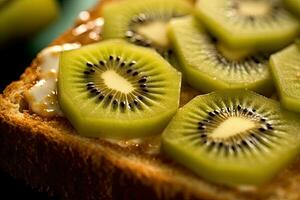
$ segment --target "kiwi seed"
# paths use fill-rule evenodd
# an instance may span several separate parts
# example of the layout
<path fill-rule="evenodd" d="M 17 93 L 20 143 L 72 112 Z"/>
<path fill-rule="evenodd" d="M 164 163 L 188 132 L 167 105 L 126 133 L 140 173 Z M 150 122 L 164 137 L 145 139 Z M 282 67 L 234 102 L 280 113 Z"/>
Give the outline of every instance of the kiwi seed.
<path fill-rule="evenodd" d="M 198 0 L 196 4 L 196 16 L 209 31 L 213 35 L 217 37 L 223 43 L 234 49 L 254 49 L 256 50 L 273 52 L 284 47 L 290 43 L 298 36 L 300 29 L 300 25 L 295 17 L 294 17 L 284 8 L 282 0 L 203 0 Z"/>
<path fill-rule="evenodd" d="M 172 68 L 168 62 L 152 50 L 134 45 L 128 43 L 122 40 L 109 40 L 89 45 L 73 51 L 63 52 L 61 58 L 58 85 L 58 99 L 65 116 L 68 118 L 79 134 L 90 137 L 131 138 L 147 136 L 160 133 L 177 110 L 179 105 L 180 84 L 181 76 L 176 70 Z"/>
<path fill-rule="evenodd" d="M 217 39 L 209 34 L 198 21 L 191 17 L 184 17 L 179 19 L 174 19 L 170 22 L 169 29 L 169 36 L 174 46 L 174 50 L 181 64 L 188 83 L 194 88 L 203 92 L 210 92 L 215 90 L 245 88 L 267 95 L 271 95 L 273 88 L 272 79 L 269 68 L 269 53 L 264 53 L 252 52 L 251 50 L 235 51 L 225 46 Z"/>
<path fill-rule="evenodd" d="M 169 48 L 165 49 L 152 42 L 150 39 L 148 39 L 141 35 L 139 33 L 136 29 L 136 27 L 141 26 L 145 24 L 149 24 L 156 21 L 164 21 L 164 23 L 166 23 L 172 18 L 179 17 L 180 15 L 177 16 L 175 13 L 174 15 L 161 19 L 161 15 L 153 15 L 152 13 L 148 15 L 147 13 L 140 13 L 139 15 L 135 16 L 133 16 L 129 24 L 128 29 L 124 35 L 125 39 L 126 37 L 130 42 L 141 46 L 153 48 L 165 58 L 169 58 L 172 54 L 172 49 Z"/>
<path fill-rule="evenodd" d="M 213 182 L 229 185 L 261 185 L 272 179 L 276 174 L 294 160 L 300 151 L 300 142 L 298 133 L 300 117 L 281 108 L 277 102 L 247 90 L 224 90 L 196 97 L 187 104 L 181 108 L 164 131 L 162 135 L 162 151 L 175 160 L 201 176 Z"/>
<path fill-rule="evenodd" d="M 269 130 L 274 130 L 273 125 L 272 127 L 272 122 L 270 122 L 265 118 L 261 115 L 257 113 L 255 109 L 252 110 L 247 108 L 243 108 L 240 104 L 234 109 L 229 107 L 216 110 L 208 112 L 209 117 L 198 122 L 198 127 L 201 139 L 203 144 L 207 144 L 208 147 L 212 147 L 216 145 L 220 148 L 225 148 L 227 151 L 229 148 L 234 149 L 234 153 L 240 150 L 242 144 L 254 143 L 253 141 L 261 142 L 265 138 L 261 135 L 254 132 L 265 132 Z M 236 137 L 228 139 L 229 138 L 222 139 L 215 141 L 214 139 L 210 140 L 209 133 L 213 131 L 217 126 L 230 117 L 238 117 L 250 119 L 261 122 L 256 129 L 250 129 L 243 133 L 243 137 Z M 271 131 L 269 135 L 272 135 Z"/>
<path fill-rule="evenodd" d="M 104 12 L 104 18 L 106 22 L 104 25 L 103 34 L 103 38 L 123 38 L 132 43 L 141 46 L 152 48 L 162 55 L 165 59 L 171 59 L 172 51 L 165 32 L 168 23 L 170 19 L 186 15 L 191 11 L 192 7 L 188 2 L 181 0 L 149 0 L 145 1 L 125 0 L 126 1 L 121 1 L 113 5 L 105 7 Z M 113 14 L 118 12 L 118 15 Z"/>
<path fill-rule="evenodd" d="M 139 72 L 133 68 L 138 63 L 134 60 L 130 61 L 126 61 L 123 57 L 119 56 L 109 55 L 109 58 L 106 60 L 100 60 L 98 63 L 100 64 L 94 64 L 90 62 L 86 62 L 87 69 L 83 72 L 87 81 L 86 87 L 89 92 L 93 95 L 97 96 L 100 101 L 106 99 L 108 103 L 112 102 L 116 109 L 119 105 L 123 110 L 126 108 L 132 110 L 135 108 L 140 109 L 142 108 L 137 106 L 141 103 L 147 103 L 143 97 L 144 96 L 148 96 L 149 91 L 147 81 L 147 76 L 138 76 Z M 121 95 L 120 92 L 109 88 L 102 82 L 97 81 L 97 84 L 93 80 L 96 72 L 102 73 L 101 72 L 109 70 L 113 66 L 117 66 L 119 73 L 124 74 L 131 76 L 129 78 L 132 85 L 138 85 L 137 89 L 133 92 L 125 95 Z"/>

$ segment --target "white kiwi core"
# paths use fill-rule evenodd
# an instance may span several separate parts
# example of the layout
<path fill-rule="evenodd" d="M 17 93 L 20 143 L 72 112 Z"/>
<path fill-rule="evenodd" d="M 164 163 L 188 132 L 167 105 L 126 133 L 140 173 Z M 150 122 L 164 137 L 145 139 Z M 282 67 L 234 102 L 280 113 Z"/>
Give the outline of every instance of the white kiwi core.
<path fill-rule="evenodd" d="M 239 117 L 230 117 L 224 121 L 215 129 L 214 129 L 210 135 L 211 138 L 216 139 L 225 139 L 227 138 L 241 133 L 256 127 L 256 123 L 253 121 L 245 118 Z"/>
<path fill-rule="evenodd" d="M 245 1 L 240 1 L 239 6 L 239 11 L 242 15 L 249 16 L 262 16 L 268 14 L 271 9 L 271 4 L 265 1 L 261 1 L 247 0 L 243 0 Z"/>
<path fill-rule="evenodd" d="M 109 70 L 107 71 L 106 71 L 101 74 L 101 78 L 103 79 L 105 84 L 107 87 L 123 93 L 126 94 L 130 93 L 135 89 L 129 81 L 124 78 L 116 72 L 113 70 Z"/>
<path fill-rule="evenodd" d="M 150 40 L 157 45 L 161 46 L 162 47 L 168 47 L 169 45 L 169 41 L 167 37 L 167 23 L 162 21 L 154 21 L 142 25 L 138 27 L 137 28 L 137 32 L 144 37 Z"/>

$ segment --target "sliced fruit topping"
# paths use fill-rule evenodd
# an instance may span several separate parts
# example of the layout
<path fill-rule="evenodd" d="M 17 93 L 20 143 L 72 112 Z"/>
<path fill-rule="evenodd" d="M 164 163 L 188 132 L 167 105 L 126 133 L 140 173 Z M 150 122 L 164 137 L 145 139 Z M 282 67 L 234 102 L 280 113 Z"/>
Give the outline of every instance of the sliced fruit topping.
<path fill-rule="evenodd" d="M 248 50 L 238 51 L 234 51 L 225 46 L 211 36 L 202 28 L 200 24 L 190 17 L 185 17 L 180 19 L 175 19 L 170 22 L 169 31 L 170 40 L 171 40 L 174 47 L 174 50 L 181 64 L 183 72 L 189 84 L 193 87 L 203 92 L 209 92 L 215 90 L 230 88 L 247 88 L 268 95 L 272 94 L 272 81 L 268 66 L 268 62 L 269 56 L 266 54 L 260 54 L 252 55 L 252 51 Z"/>
<path fill-rule="evenodd" d="M 141 47 L 134 46 L 123 41 L 113 40 L 86 46 L 80 49 L 63 53 L 61 57 L 59 76 L 58 89 L 59 102 L 64 113 L 76 129 L 82 135 L 92 137 L 131 138 L 147 136 L 160 133 L 177 110 L 179 102 L 181 75 L 174 69 L 160 56 L 155 51 Z"/>
<path fill-rule="evenodd" d="M 298 133 L 300 118 L 296 115 L 280 108 L 280 105 L 276 101 L 269 99 L 250 91 L 242 90 L 226 90 L 196 97 L 183 107 L 177 113 L 163 133 L 162 138 L 162 149 L 164 153 L 202 177 L 213 182 L 229 185 L 260 185 L 272 179 L 276 174 L 290 163 L 298 154 L 300 150 L 300 142 Z"/>
<path fill-rule="evenodd" d="M 201 22 L 218 38 L 228 46 L 235 48 L 246 48 L 273 51 L 283 47 L 293 41 L 300 31 L 300 24 L 296 19 L 285 10 L 280 0 L 242 0 L 244 1 L 236 0 L 198 0 L 196 4 L 196 14 Z"/>
<path fill-rule="evenodd" d="M 274 82 L 279 94 L 282 105 L 291 111 L 300 112 L 300 49 L 296 45 L 292 45 L 272 55 L 270 61 L 271 69 L 273 76 Z"/>
<path fill-rule="evenodd" d="M 105 21 L 103 34 L 104 39 L 111 38 L 123 38 L 132 43 L 142 46 L 154 48 L 163 56 L 167 58 L 171 57 L 172 51 L 170 47 L 168 39 L 166 35 L 166 27 L 169 20 L 173 18 L 189 14 L 191 7 L 190 3 L 184 0 L 146 0 L 142 1 L 130 0 L 124 0 L 105 7 L 104 10 L 104 17 Z"/>

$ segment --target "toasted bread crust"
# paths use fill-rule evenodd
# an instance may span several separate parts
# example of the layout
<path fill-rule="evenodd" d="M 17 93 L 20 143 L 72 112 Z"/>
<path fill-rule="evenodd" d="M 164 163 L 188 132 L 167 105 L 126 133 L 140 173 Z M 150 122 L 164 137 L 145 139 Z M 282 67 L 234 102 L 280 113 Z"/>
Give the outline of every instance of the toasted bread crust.
<path fill-rule="evenodd" d="M 139 152 L 113 144 L 104 140 L 91 139 L 78 136 L 75 131 L 66 119 L 62 118 L 45 119 L 27 111 L 26 106 L 23 102 L 23 92 L 32 86 L 38 77 L 36 61 L 31 64 L 19 80 L 9 85 L 0 96 L 0 169 L 5 171 L 17 179 L 23 180 L 32 187 L 58 196 L 62 198 L 75 200 L 104 199 L 110 200 L 117 199 L 143 199 L 147 200 L 170 199 L 195 199 L 232 200 L 236 199 L 243 200 L 258 199 L 277 200 L 281 199 L 288 200 L 300 199 L 300 178 L 299 161 L 276 177 L 270 184 L 253 190 L 242 190 L 216 185 L 205 181 L 161 155 L 155 156 L 149 156 Z M 72 42 L 77 39 L 70 37 L 69 30 L 52 43 L 59 44 L 66 42 Z M 182 105 L 198 93 L 190 89 L 185 89 L 182 94 Z M 103 0 L 91 13 L 95 16 L 100 16 L 102 5 L 112 0 Z"/>
<path fill-rule="evenodd" d="M 132 199 L 137 198 L 141 195 L 147 194 L 148 199 L 156 199 L 155 194 L 151 187 L 147 187 L 137 183 L 131 178 L 129 179 L 121 168 L 117 166 L 111 158 L 107 158 L 103 151 L 97 148 L 97 153 L 88 152 L 84 147 L 74 141 L 70 138 L 62 138 L 49 134 L 43 134 L 28 127 L 26 128 L 2 122 L 0 131 L 6 134 L 0 134 L 1 142 L 1 149 L 0 153 L 1 161 L 1 168 L 15 177 L 26 181 L 30 185 L 43 191 L 47 191 L 50 194 L 54 194 L 67 199 Z M 139 194 L 133 193 L 135 191 L 142 192 Z"/>

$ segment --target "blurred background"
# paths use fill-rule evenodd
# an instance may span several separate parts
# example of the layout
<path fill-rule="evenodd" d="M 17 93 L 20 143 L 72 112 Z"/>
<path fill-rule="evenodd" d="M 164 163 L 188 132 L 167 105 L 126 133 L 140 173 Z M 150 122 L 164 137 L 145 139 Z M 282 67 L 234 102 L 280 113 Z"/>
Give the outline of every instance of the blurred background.
<path fill-rule="evenodd" d="M 49 44 L 54 39 L 70 27 L 71 27 L 73 23 L 80 11 L 87 10 L 93 6 L 98 0 L 0 0 L 0 56 L 2 72 L 0 74 L 0 92 L 2 92 L 6 85 L 7 85 L 14 80 L 17 80 L 27 66 L 29 66 L 32 60 L 38 52 Z M 56 198 L 49 198 L 46 194 L 33 191 L 21 181 L 15 180 L 7 174 L 0 170 L 0 199 L 28 199 L 55 200 Z"/>

